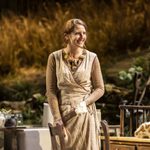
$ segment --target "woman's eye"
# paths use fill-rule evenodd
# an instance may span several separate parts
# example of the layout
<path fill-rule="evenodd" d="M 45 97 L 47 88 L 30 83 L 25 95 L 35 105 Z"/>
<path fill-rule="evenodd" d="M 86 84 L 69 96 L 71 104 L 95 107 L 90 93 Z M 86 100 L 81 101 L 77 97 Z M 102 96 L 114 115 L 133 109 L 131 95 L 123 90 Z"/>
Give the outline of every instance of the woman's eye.
<path fill-rule="evenodd" d="M 86 32 L 81 32 L 83 33 L 79 32 L 75 32 L 75 35 L 86 35 Z"/>
<path fill-rule="evenodd" d="M 79 35 L 80 33 L 79 32 L 75 32 L 75 35 Z"/>

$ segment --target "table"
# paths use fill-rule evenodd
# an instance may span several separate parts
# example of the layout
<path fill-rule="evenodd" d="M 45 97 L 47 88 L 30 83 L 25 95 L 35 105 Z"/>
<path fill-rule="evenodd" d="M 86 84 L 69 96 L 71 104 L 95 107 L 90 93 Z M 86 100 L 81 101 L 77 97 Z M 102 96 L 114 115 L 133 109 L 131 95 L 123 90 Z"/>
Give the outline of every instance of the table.
<path fill-rule="evenodd" d="M 110 150 L 150 150 L 150 139 L 146 139 L 133 137 L 124 137 L 110 136 Z M 101 138 L 103 145 L 103 150 L 105 150 L 104 144 L 105 140 L 104 142 L 104 137 L 101 137 Z"/>
<path fill-rule="evenodd" d="M 27 127 L 22 126 L 18 126 L 16 127 L 6 127 L 0 128 L 0 131 L 3 132 L 4 132 L 4 150 L 17 150 L 17 142 L 16 138 L 17 132 L 19 129 L 23 129 Z"/>
<path fill-rule="evenodd" d="M 0 131 L 3 132 L 4 132 L 4 150 L 39 150 L 51 150 L 51 139 L 48 127 L 30 126 L 26 125 L 28 126 L 20 126 L 9 128 L 0 128 Z"/>
<path fill-rule="evenodd" d="M 49 129 L 48 127 L 36 127 L 32 128 L 29 128 L 18 130 L 17 135 L 17 150 L 52 150 L 52 146 L 50 134 Z"/>

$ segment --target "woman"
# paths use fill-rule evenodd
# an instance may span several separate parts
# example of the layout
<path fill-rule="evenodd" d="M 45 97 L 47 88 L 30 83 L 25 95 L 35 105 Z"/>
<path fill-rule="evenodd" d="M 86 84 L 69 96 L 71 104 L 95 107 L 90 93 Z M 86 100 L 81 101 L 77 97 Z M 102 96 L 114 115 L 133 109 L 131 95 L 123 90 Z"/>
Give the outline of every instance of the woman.
<path fill-rule="evenodd" d="M 98 58 L 96 54 L 85 49 L 85 44 L 87 37 L 86 31 L 87 27 L 83 21 L 79 19 L 71 19 L 66 22 L 64 30 L 64 39 L 66 43 L 66 47 L 50 54 L 48 59 L 46 75 L 46 87 L 48 100 L 54 119 L 54 125 L 63 125 L 63 130 L 61 134 L 65 136 L 66 138 L 64 145 L 65 145 L 65 150 L 99 150 L 99 144 L 98 131 L 99 127 L 97 119 L 95 103 L 104 93 L 104 85 L 100 65 Z"/>

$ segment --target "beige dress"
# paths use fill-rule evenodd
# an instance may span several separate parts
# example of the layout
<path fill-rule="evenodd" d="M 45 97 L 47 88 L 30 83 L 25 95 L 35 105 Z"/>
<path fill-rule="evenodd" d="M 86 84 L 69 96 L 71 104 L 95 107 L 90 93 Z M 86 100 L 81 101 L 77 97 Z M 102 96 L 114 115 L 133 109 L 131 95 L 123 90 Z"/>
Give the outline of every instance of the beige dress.
<path fill-rule="evenodd" d="M 100 149 L 98 133 L 99 125 L 97 119 L 95 103 L 93 103 L 102 96 L 104 92 L 104 86 L 100 66 L 98 59 L 95 53 L 90 52 L 86 49 L 86 55 L 85 57 L 74 73 L 72 73 L 70 69 L 63 59 L 62 53 L 63 49 L 50 54 L 47 65 L 46 80 L 47 95 L 50 106 L 55 120 L 63 119 L 64 124 L 67 131 L 68 139 L 65 144 L 66 150 L 98 150 Z M 70 118 L 66 122 L 64 118 L 77 104 L 84 100 L 85 100 L 88 106 L 88 113 L 79 114 Z"/>

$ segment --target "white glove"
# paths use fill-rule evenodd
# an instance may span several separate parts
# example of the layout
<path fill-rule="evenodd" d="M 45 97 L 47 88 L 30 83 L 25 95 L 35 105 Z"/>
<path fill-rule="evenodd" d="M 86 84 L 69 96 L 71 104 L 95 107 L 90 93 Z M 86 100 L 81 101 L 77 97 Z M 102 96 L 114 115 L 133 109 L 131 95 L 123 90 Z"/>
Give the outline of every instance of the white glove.
<path fill-rule="evenodd" d="M 75 112 L 78 114 L 85 113 L 89 110 L 87 110 L 86 102 L 85 101 L 81 101 L 76 107 Z"/>

